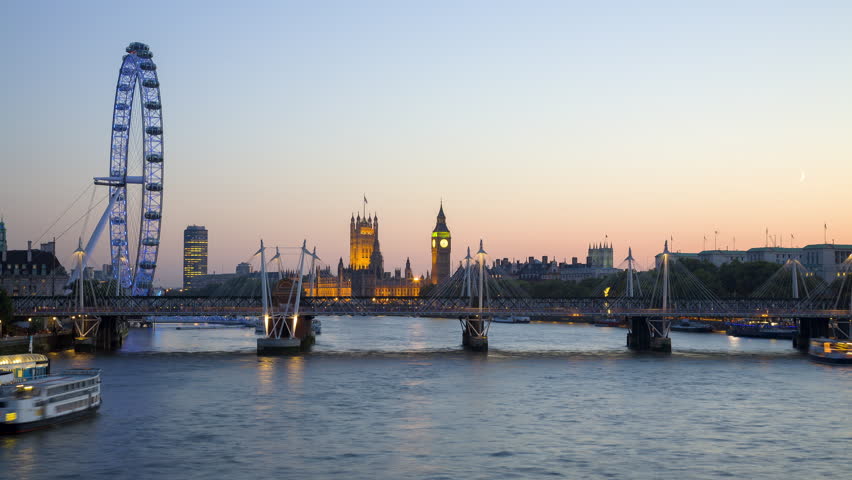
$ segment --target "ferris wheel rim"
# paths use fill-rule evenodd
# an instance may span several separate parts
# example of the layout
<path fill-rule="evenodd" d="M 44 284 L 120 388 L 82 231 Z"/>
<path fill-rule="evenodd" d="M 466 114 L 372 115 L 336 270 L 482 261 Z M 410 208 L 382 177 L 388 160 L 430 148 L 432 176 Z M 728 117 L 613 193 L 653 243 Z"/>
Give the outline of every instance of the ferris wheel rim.
<path fill-rule="evenodd" d="M 137 41 L 129 45 L 122 60 L 116 85 L 110 151 L 110 177 L 120 180 L 110 187 L 110 195 L 116 197 L 109 217 L 110 233 L 110 253 L 113 275 L 121 286 L 133 295 L 149 295 L 157 264 L 161 229 L 163 190 L 163 139 L 162 108 L 157 71 L 148 46 Z M 129 144 L 135 101 L 134 97 L 137 91 L 140 95 L 139 104 L 142 122 L 142 176 L 131 181 L 128 176 Z M 135 247 L 135 261 L 131 267 L 131 254 L 128 230 L 128 203 L 127 184 L 141 184 L 142 195 L 139 232 Z"/>

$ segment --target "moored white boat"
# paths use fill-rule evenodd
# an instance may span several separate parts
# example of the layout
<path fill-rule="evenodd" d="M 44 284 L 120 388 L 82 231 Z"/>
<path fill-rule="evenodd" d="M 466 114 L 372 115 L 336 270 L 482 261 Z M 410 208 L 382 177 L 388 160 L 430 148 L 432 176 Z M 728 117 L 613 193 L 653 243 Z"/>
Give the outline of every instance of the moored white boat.
<path fill-rule="evenodd" d="M 4 371 L 0 372 L 0 433 L 20 433 L 47 427 L 81 418 L 93 414 L 101 406 L 101 369 L 79 369 L 67 370 L 59 374 L 45 374 L 49 367 L 47 363 L 17 355 L 0 357 L 0 366 Z M 20 357 L 10 362 L 8 357 Z M 36 357 L 41 355 L 30 355 L 27 357 Z"/>

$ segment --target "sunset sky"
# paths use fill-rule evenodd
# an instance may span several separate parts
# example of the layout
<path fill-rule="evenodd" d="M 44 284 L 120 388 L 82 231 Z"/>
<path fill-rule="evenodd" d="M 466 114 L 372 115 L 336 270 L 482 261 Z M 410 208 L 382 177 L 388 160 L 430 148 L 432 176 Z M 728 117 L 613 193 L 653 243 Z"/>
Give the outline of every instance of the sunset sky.
<path fill-rule="evenodd" d="M 852 243 L 850 220 L 852 159 L 852 1 L 678 1 L 455 1 L 225 2 L 3 2 L 0 6 L 0 40 L 4 46 L 0 127 L 0 212 L 5 218 L 12 250 L 62 233 L 88 209 L 89 194 L 52 228 L 48 228 L 93 179 L 108 174 L 110 124 L 117 73 L 126 44 L 136 40 L 149 44 L 157 64 L 163 98 L 165 157 L 164 223 L 156 285 L 180 285 L 182 231 L 189 224 L 205 225 L 210 233 L 209 271 L 229 273 L 256 250 L 261 237 L 268 245 L 296 245 L 306 238 L 326 263 L 348 262 L 348 220 L 368 197 L 367 210 L 378 213 L 386 270 L 402 267 L 408 255 L 417 274 L 430 268 L 429 238 L 441 198 L 454 239 L 453 264 L 482 237 L 492 257 L 581 257 L 590 242 L 612 241 L 617 265 L 632 245 L 635 258 L 646 267 L 671 236 L 677 251 L 712 249 L 716 230 L 719 248 L 764 246 L 766 228 L 787 246 L 822 242 L 826 223 L 828 242 Z M 60 238 L 60 259 L 68 266 L 84 222 L 77 223 Z M 91 263 L 109 263 L 106 241 Z M 90 232 L 102 209 L 95 209 L 86 227 Z"/>

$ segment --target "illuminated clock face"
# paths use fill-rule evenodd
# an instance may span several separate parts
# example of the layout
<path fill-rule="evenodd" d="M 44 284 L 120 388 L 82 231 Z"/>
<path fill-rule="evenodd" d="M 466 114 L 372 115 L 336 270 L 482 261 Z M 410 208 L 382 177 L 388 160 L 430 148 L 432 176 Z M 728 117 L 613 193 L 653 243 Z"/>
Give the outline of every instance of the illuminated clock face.
<path fill-rule="evenodd" d="M 441 248 L 447 248 L 449 244 L 448 240 L 446 239 L 441 239 L 440 244 Z"/>
<path fill-rule="evenodd" d="M 434 238 L 432 241 L 432 246 L 434 249 L 436 245 L 436 241 Z"/>

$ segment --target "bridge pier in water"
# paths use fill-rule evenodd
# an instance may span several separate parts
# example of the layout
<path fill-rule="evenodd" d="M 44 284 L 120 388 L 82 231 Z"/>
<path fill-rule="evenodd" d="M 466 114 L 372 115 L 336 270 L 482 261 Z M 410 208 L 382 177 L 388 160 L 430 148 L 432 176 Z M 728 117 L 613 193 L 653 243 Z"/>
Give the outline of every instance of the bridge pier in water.
<path fill-rule="evenodd" d="M 128 333 L 126 318 L 120 316 L 98 317 L 81 315 L 74 318 L 74 348 L 76 352 L 114 351 L 120 349 Z"/>
<path fill-rule="evenodd" d="M 671 353 L 671 340 L 669 336 L 671 320 L 667 318 L 631 317 L 629 323 L 629 331 L 627 335 L 627 347 L 635 351 L 649 351 L 656 352 Z"/>
<path fill-rule="evenodd" d="M 803 352 L 808 352 L 810 344 L 811 338 L 824 338 L 830 336 L 830 320 L 827 318 L 801 318 L 797 320 L 798 325 L 798 329 L 793 338 L 793 347 Z"/>
<path fill-rule="evenodd" d="M 464 348 L 474 351 L 488 351 L 487 323 L 490 323 L 490 319 L 484 319 L 479 316 L 459 317 L 462 328 L 462 344 Z"/>
<path fill-rule="evenodd" d="M 272 316 L 265 322 L 266 336 L 257 339 L 257 355 L 269 355 L 294 354 L 309 351 L 315 343 L 316 338 L 312 326 L 313 316 Z"/>

